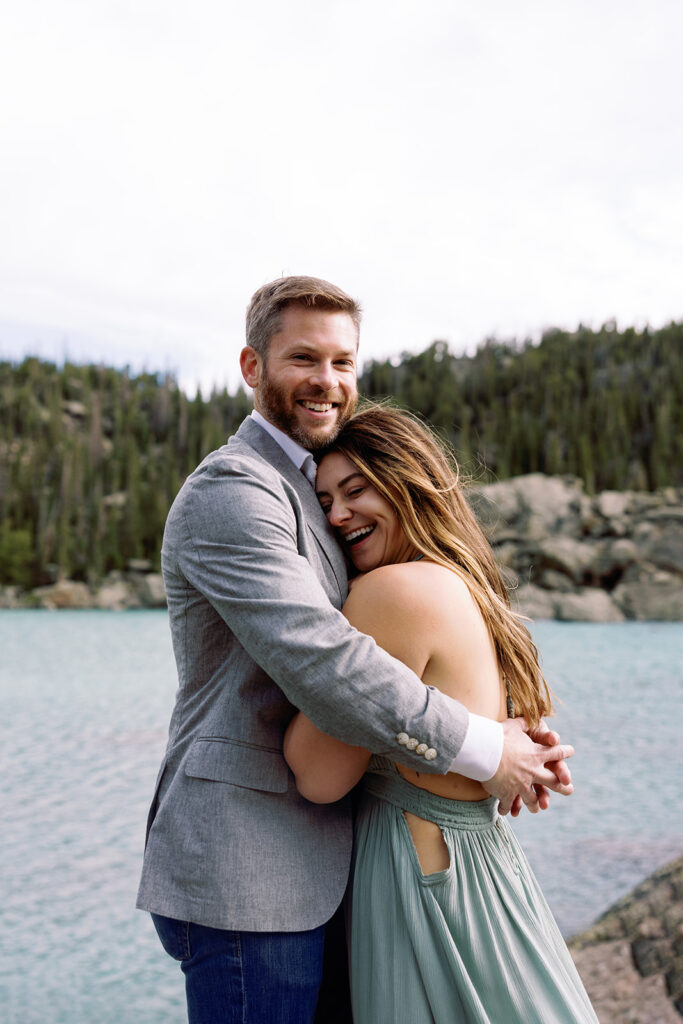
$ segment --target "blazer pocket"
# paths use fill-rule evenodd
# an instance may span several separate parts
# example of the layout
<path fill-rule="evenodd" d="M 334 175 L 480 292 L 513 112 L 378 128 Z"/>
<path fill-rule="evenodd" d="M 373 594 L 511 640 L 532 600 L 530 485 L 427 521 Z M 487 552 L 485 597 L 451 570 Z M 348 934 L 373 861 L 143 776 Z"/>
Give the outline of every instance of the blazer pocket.
<path fill-rule="evenodd" d="M 289 785 L 289 770 L 281 751 L 271 748 L 251 745 L 240 741 L 217 737 L 197 738 L 190 748 L 185 765 L 185 774 L 190 777 L 231 784 L 247 788 L 272 792 L 286 792 Z"/>

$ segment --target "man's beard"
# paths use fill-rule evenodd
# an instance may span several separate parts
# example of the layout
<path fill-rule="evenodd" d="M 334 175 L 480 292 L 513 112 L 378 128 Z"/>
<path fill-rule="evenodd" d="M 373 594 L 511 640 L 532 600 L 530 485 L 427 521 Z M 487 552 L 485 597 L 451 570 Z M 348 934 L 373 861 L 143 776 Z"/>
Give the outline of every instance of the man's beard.
<path fill-rule="evenodd" d="M 342 395 L 336 407 L 337 419 L 333 426 L 324 426 L 308 429 L 302 426 L 297 417 L 295 401 L 287 391 L 271 379 L 264 364 L 258 387 L 258 396 L 262 414 L 275 426 L 279 428 L 304 448 L 313 451 L 324 447 L 335 439 L 345 424 L 353 414 L 358 396 L 347 399 Z M 314 396 L 307 394 L 308 400 L 321 402 L 330 401 L 327 392 Z"/>

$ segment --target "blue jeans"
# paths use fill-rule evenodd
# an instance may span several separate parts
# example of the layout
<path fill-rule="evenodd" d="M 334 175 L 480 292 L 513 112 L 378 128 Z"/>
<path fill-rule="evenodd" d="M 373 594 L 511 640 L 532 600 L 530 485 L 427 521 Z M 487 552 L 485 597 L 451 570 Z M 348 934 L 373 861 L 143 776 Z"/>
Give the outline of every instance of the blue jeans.
<path fill-rule="evenodd" d="M 189 1024 L 313 1024 L 322 974 L 325 925 L 308 932 L 288 933 L 261 933 L 223 930 L 152 914 L 153 922 L 165 951 L 180 963 L 185 976 Z"/>

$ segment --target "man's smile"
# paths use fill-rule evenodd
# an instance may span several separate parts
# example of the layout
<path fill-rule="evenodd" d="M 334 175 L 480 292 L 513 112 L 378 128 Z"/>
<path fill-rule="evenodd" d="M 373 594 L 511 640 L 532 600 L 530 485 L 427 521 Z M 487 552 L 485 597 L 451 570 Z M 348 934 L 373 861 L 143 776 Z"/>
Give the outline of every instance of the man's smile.
<path fill-rule="evenodd" d="M 301 399 L 296 403 L 308 411 L 316 413 L 327 413 L 336 408 L 338 403 L 316 401 L 305 399 Z"/>

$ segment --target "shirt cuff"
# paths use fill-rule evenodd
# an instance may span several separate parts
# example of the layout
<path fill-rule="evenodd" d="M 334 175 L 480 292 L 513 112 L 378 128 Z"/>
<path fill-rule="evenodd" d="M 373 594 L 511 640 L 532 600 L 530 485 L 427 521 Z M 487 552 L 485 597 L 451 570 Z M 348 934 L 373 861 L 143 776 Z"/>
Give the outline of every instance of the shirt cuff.
<path fill-rule="evenodd" d="M 462 747 L 450 766 L 450 771 L 480 782 L 489 781 L 498 769 L 502 756 L 504 737 L 502 724 L 485 717 L 470 713 L 468 727 Z"/>

